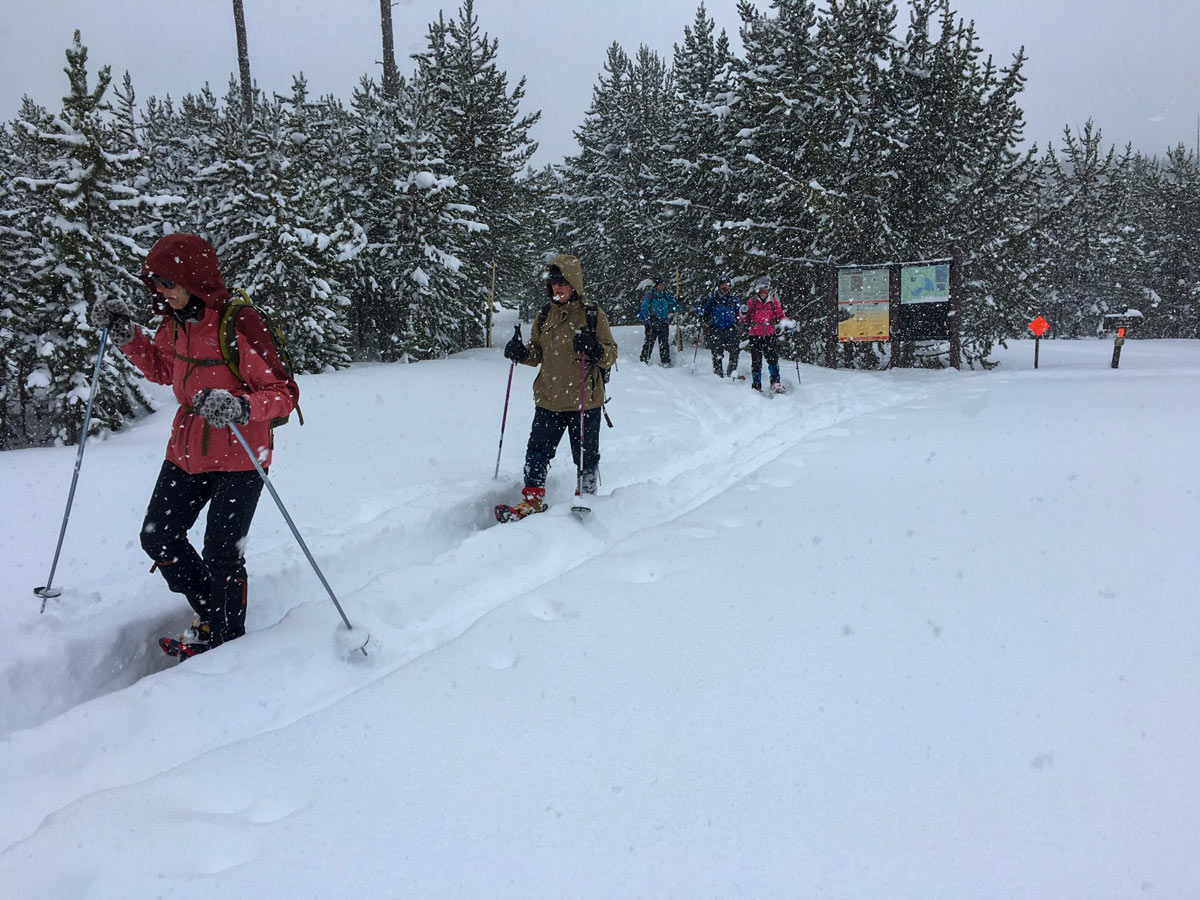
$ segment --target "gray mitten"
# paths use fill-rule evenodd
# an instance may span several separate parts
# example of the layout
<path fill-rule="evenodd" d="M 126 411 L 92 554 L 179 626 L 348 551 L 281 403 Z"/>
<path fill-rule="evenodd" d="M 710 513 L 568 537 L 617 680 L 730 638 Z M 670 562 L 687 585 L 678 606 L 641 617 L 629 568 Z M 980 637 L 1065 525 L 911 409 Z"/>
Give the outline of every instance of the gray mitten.
<path fill-rule="evenodd" d="M 134 336 L 133 314 L 125 302 L 118 297 L 97 298 L 89 310 L 89 323 L 100 331 L 108 329 L 109 339 L 114 343 L 119 345 L 129 342 Z"/>
<path fill-rule="evenodd" d="M 223 389 L 206 389 L 197 393 L 193 399 L 193 407 L 196 414 L 202 416 L 211 427 L 226 427 L 231 424 L 246 424 L 249 420 L 249 403 L 245 397 L 238 397 Z"/>

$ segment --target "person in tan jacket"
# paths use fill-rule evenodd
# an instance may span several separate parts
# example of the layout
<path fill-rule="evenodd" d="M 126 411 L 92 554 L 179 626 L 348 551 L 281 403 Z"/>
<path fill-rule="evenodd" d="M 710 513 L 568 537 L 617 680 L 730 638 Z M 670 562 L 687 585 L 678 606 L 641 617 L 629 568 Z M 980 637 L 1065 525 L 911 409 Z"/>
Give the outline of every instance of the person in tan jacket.
<path fill-rule="evenodd" d="M 618 350 L 605 312 L 586 298 L 581 264 L 575 256 L 560 254 L 551 261 L 544 279 L 550 301 L 535 319 L 527 347 L 516 334 L 507 344 L 503 355 L 512 361 L 541 368 L 533 384 L 535 412 L 525 458 L 523 500 L 515 506 L 499 505 L 494 509 L 498 521 L 507 522 L 546 510 L 545 485 L 549 467 L 565 430 L 569 436 L 572 457 L 580 473 L 579 490 L 583 493 L 596 493 L 598 479 L 600 422 L 605 395 L 605 375 L 617 359 Z M 583 412 L 583 432 L 580 436 L 581 393 Z"/>

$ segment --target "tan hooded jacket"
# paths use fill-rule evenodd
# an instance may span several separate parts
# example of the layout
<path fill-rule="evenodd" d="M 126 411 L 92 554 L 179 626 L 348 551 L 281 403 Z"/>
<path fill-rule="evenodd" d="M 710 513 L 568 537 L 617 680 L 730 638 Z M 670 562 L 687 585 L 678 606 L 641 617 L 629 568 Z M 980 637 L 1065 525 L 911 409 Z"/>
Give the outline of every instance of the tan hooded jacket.
<path fill-rule="evenodd" d="M 574 335 L 587 327 L 587 304 L 580 262 L 575 256 L 560 254 L 548 264 L 557 267 L 576 291 L 573 300 L 560 304 L 552 301 L 543 325 L 540 314 L 534 322 L 524 364 L 542 367 L 534 382 L 534 399 L 537 406 L 556 412 L 578 410 L 580 398 L 581 361 L 573 346 Z M 617 359 L 618 349 L 604 311 L 596 306 L 595 336 L 605 351 L 598 365 L 589 363 L 586 368 L 584 407 L 590 409 L 601 407 L 606 397 L 602 370 L 610 369 Z"/>

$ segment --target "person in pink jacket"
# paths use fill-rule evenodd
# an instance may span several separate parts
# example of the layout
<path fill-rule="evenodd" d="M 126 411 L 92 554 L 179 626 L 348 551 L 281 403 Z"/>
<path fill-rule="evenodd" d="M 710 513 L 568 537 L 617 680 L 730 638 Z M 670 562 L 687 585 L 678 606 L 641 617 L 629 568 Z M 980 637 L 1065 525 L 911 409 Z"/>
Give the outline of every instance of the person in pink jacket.
<path fill-rule="evenodd" d="M 96 301 L 89 316 L 96 328 L 107 328 L 114 343 L 152 383 L 171 384 L 178 402 L 162 466 L 142 526 L 141 544 L 171 591 L 184 595 L 196 618 L 177 642 L 166 638 L 160 642 L 167 653 L 187 658 L 245 634 L 247 579 L 243 548 L 263 484 L 253 463 L 228 426 L 235 423 L 265 469 L 271 464 L 271 420 L 292 413 L 298 396 L 264 320 L 253 308 L 242 308 L 234 319 L 240 380 L 221 355 L 218 323 L 231 294 L 223 281 L 214 247 L 197 235 L 173 234 L 159 240 L 147 255 L 140 274 L 154 295 L 162 319 L 152 339 L 135 325 L 130 308 L 116 296 Z M 207 503 L 208 509 L 202 554 L 190 543 L 187 533 Z"/>
<path fill-rule="evenodd" d="M 770 277 L 766 276 L 758 281 L 754 291 L 740 307 L 739 321 L 749 325 L 749 347 L 752 365 L 752 386 L 754 390 L 762 391 L 761 377 L 763 356 L 767 359 L 771 393 L 784 391 L 780 378 L 776 333 L 778 324 L 786 318 L 779 298 L 771 292 Z"/>

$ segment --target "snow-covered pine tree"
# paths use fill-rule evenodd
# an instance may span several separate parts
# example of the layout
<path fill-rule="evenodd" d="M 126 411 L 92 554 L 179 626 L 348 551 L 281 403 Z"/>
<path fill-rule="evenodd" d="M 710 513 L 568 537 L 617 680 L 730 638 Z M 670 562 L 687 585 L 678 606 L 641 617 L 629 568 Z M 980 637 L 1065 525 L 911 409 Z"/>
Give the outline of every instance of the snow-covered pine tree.
<path fill-rule="evenodd" d="M 97 348 L 96 333 L 87 322 L 87 307 L 102 295 L 119 295 L 137 310 L 146 296 L 135 273 L 146 250 L 136 242 L 144 232 L 138 220 L 140 211 L 155 200 L 135 186 L 141 162 L 137 149 L 114 147 L 103 98 L 111 81 L 108 66 L 99 71 L 95 88 L 88 89 L 87 54 L 77 31 L 72 47 L 67 50 L 69 89 L 60 115 L 37 126 L 36 138 L 49 156 L 45 176 L 16 178 L 16 184 L 45 197 L 46 211 L 32 226 L 38 246 L 30 287 L 37 302 L 31 321 L 39 364 L 26 378 L 33 421 L 25 434 L 31 443 L 78 442 Z M 149 407 L 132 366 L 117 352 L 106 356 L 92 418 L 92 430 L 116 429 Z"/>
<path fill-rule="evenodd" d="M 445 165 L 465 192 L 466 201 L 475 208 L 474 220 L 487 227 L 471 230 L 462 245 L 462 295 L 483 307 L 491 290 L 492 264 L 496 265 L 497 295 L 515 295 L 528 288 L 529 266 L 525 237 L 527 199 L 521 183 L 524 171 L 537 147 L 528 134 L 541 113 L 521 115 L 520 106 L 525 94 L 524 78 L 509 92 L 507 75 L 497 64 L 498 40 L 481 31 L 473 0 L 464 0 L 455 17 L 447 22 L 441 14 L 428 28 L 426 51 L 416 56 L 417 78 L 432 98 L 436 131 L 445 153 Z"/>
<path fill-rule="evenodd" d="M 26 415 L 32 408 L 28 395 L 27 379 L 37 365 L 35 336 L 30 330 L 36 318 L 29 275 L 37 246 L 32 227 L 38 197 L 17 189 L 14 181 L 17 176 L 35 177 L 40 173 L 37 159 L 39 147 L 24 128 L 15 129 L 4 123 L 0 128 L 0 450 L 25 446 L 28 442 Z M 27 96 L 23 103 L 21 116 L 36 129 L 47 124 L 48 115 Z"/>
<path fill-rule="evenodd" d="M 734 191 L 732 201 L 725 206 L 721 230 L 741 293 L 747 293 L 755 279 L 769 272 L 783 300 L 785 311 L 799 322 L 796 344 L 810 348 L 810 357 L 820 346 L 824 317 L 818 298 L 825 260 L 818 258 L 821 221 L 816 205 L 825 190 L 821 151 L 826 138 L 814 127 L 822 64 L 820 47 L 817 43 L 817 6 L 810 0 L 773 0 L 770 14 L 762 14 L 747 0 L 738 4 L 743 55 L 735 61 L 731 122 L 736 152 L 732 157 Z"/>
<path fill-rule="evenodd" d="M 603 71 L 593 89 L 593 99 L 584 122 L 575 134 L 580 153 L 565 160 L 562 168 L 566 187 L 567 214 L 574 224 L 560 238 L 564 251 L 582 253 L 591 296 L 604 305 L 613 321 L 632 322 L 640 302 L 641 290 L 651 278 L 661 277 L 672 283 L 676 260 L 670 234 L 663 224 L 664 201 L 673 199 L 664 178 L 670 156 L 673 106 L 670 70 L 656 53 L 642 45 L 632 61 L 617 43 L 608 48 Z"/>
<path fill-rule="evenodd" d="M 1089 119 L 1078 136 L 1065 127 L 1061 151 L 1048 148 L 1046 176 L 1051 192 L 1060 204 L 1048 230 L 1058 263 L 1047 277 L 1049 319 L 1054 337 L 1079 337 L 1097 334 L 1104 313 L 1136 304 L 1138 288 L 1126 256 L 1129 249 L 1128 176 L 1132 155 L 1129 147 L 1118 157 L 1114 146 L 1104 151 L 1101 130 Z"/>
<path fill-rule="evenodd" d="M 331 101 L 309 102 L 304 76 L 296 76 L 291 96 L 262 107 L 247 128 L 247 144 L 254 163 L 252 177 L 254 203 L 241 211 L 249 217 L 231 225 L 234 230 L 223 245 L 231 250 L 223 262 L 229 269 L 231 280 L 269 313 L 286 338 L 288 352 L 297 371 L 314 372 L 350 366 L 349 330 L 346 323 L 349 300 L 339 282 L 338 262 L 345 224 L 334 220 L 330 200 L 337 178 L 328 171 L 337 162 L 328 156 Z"/>
<path fill-rule="evenodd" d="M 350 227 L 354 242 L 347 250 L 347 284 L 352 300 L 352 322 L 358 354 L 388 360 L 439 356 L 478 344 L 484 325 L 484 308 L 461 291 L 461 252 L 466 234 L 479 227 L 463 190 L 450 172 L 436 133 L 438 98 L 426 94 L 422 83 L 400 79 L 395 102 L 383 97 L 372 80 L 364 78 L 354 95 L 354 125 L 347 188 L 357 210 Z"/>
<path fill-rule="evenodd" d="M 1129 305 L 1139 309 L 1146 315 L 1138 336 L 1200 338 L 1200 157 L 1180 144 L 1167 150 L 1165 159 L 1135 157 L 1131 173 L 1133 181 L 1129 194 L 1136 203 L 1137 234 L 1143 237 L 1147 269 L 1143 292 L 1129 298 Z"/>
<path fill-rule="evenodd" d="M 1023 55 L 1018 55 L 1008 69 L 998 69 L 981 51 L 973 25 L 961 23 L 947 0 L 910 0 L 910 22 L 903 46 L 895 57 L 894 78 L 898 93 L 900 150 L 892 155 L 896 176 L 893 196 L 888 200 L 890 237 L 894 259 L 913 260 L 947 257 L 960 250 L 964 260 L 963 354 L 969 364 L 983 362 L 994 343 L 1021 334 L 1035 304 L 1039 271 L 1037 171 L 1033 150 L 1019 151 L 1023 121 L 1017 99 L 1023 84 Z M 946 362 L 947 344 L 935 342 L 898 348 L 901 364 L 942 365 Z"/>
<path fill-rule="evenodd" d="M 662 223 L 672 239 L 681 276 L 682 293 L 687 299 L 701 296 L 713 287 L 713 279 L 728 266 L 717 229 L 722 218 L 721 211 L 732 205 L 737 148 L 730 125 L 733 94 L 733 58 L 725 32 L 714 35 L 715 25 L 701 2 L 691 25 L 685 26 L 683 43 L 674 46 L 673 69 L 674 103 L 673 130 L 668 142 L 671 151 L 663 177 Z"/>

